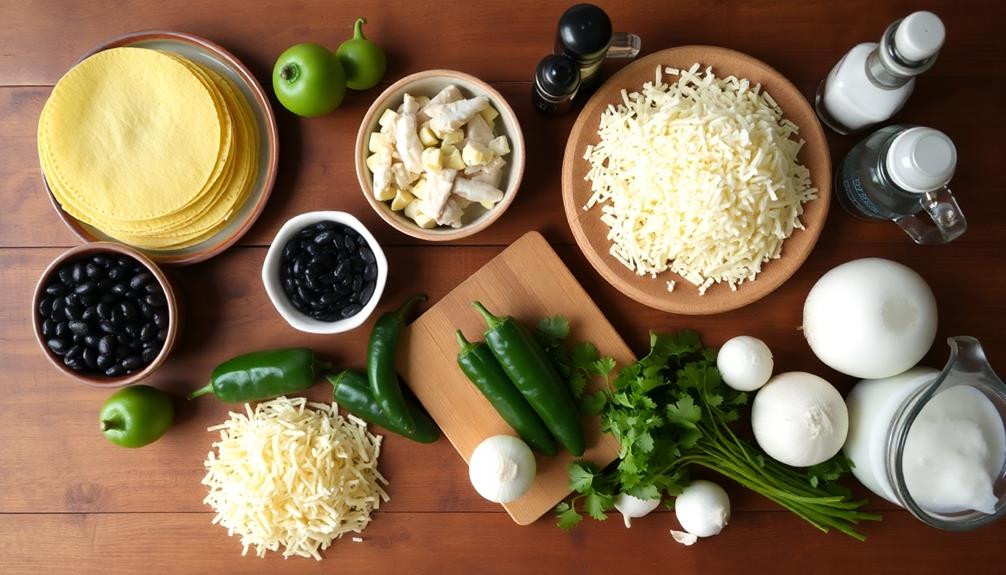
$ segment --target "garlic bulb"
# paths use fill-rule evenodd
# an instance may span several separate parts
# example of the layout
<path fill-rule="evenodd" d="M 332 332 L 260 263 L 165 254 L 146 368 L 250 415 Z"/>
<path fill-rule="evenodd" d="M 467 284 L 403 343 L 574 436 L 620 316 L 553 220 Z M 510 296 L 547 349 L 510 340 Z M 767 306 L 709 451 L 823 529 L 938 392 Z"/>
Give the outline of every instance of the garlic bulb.
<path fill-rule="evenodd" d="M 730 503 L 728 495 L 722 487 L 710 481 L 702 480 L 695 480 L 675 499 L 675 510 L 676 516 L 683 529 L 688 533 L 698 537 L 708 537 L 718 534 L 728 523 L 730 516 Z M 678 541 L 687 544 L 691 544 L 683 541 Z"/>
<path fill-rule="evenodd" d="M 846 439 L 848 430 L 848 412 L 842 396 L 829 382 L 813 374 L 802 372 L 788 372 L 776 376 L 757 393 L 752 406 L 751 421 L 755 438 L 759 446 L 771 457 L 785 464 L 797 467 L 812 466 L 830 459 L 841 449 Z"/>
<path fill-rule="evenodd" d="M 508 503 L 521 497 L 530 487 L 534 480 L 536 472 L 536 464 L 533 453 L 527 445 L 518 438 L 506 435 L 496 435 L 483 440 L 474 450 L 469 461 L 469 475 L 471 483 L 479 494 L 486 499 L 498 503 Z"/>
<path fill-rule="evenodd" d="M 717 367 L 721 374 L 724 383 L 737 391 L 753 391 L 763 386 L 771 377 L 774 365 L 772 353 L 766 344 L 762 340 L 749 336 L 737 336 L 727 341 L 720 349 L 717 355 Z"/>
<path fill-rule="evenodd" d="M 626 528 L 631 528 L 631 519 L 643 517 L 657 508 L 660 503 L 660 499 L 652 499 L 646 500 L 635 497 L 626 493 L 621 493 L 614 504 L 615 509 L 619 511 L 623 516 L 624 522 Z"/>

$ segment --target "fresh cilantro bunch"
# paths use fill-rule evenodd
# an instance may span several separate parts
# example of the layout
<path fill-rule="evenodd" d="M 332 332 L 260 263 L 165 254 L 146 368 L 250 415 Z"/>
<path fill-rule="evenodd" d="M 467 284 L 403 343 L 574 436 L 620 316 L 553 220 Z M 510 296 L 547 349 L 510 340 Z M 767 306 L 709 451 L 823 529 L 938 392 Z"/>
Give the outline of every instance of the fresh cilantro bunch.
<path fill-rule="evenodd" d="M 577 495 L 557 507 L 558 525 L 567 530 L 582 520 L 577 505 L 582 499 L 583 509 L 596 520 L 604 520 L 619 493 L 623 492 L 642 499 L 665 499 L 680 494 L 690 481 L 688 471 L 692 464 L 711 469 L 766 497 L 826 532 L 833 528 L 860 540 L 864 537 L 854 529 L 856 522 L 879 519 L 878 515 L 857 511 L 866 501 L 851 501 L 848 492 L 835 482 L 851 468 L 842 454 L 822 464 L 801 471 L 768 458 L 754 445 L 737 437 L 729 425 L 740 417 L 739 408 L 747 403 L 748 395 L 725 386 L 716 367 L 714 350 L 703 347 L 697 333 L 685 330 L 675 334 L 651 334 L 650 354 L 621 370 L 612 385 L 581 397 L 581 409 L 601 416 L 603 431 L 613 434 L 620 444 L 619 462 L 603 471 L 585 460 L 572 463 L 569 469 L 570 485 Z M 580 365 L 571 360 L 572 370 L 594 375 L 590 364 Z"/>

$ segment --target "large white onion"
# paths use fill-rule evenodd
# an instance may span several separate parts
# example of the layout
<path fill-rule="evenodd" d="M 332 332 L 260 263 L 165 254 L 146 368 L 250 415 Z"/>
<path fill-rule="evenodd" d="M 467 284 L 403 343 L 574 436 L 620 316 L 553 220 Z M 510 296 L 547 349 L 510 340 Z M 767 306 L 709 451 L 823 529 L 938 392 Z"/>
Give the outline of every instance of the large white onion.
<path fill-rule="evenodd" d="M 862 379 L 874 379 L 890 377 L 906 371 L 918 363 L 929 350 L 935 338 L 937 327 L 937 313 L 935 297 L 923 278 L 913 270 L 899 263 L 879 258 L 865 258 L 848 262 L 829 271 L 816 282 L 805 301 L 803 319 L 803 332 L 812 350 L 819 359 L 837 371 Z"/>
<path fill-rule="evenodd" d="M 848 434 L 848 411 L 843 399 L 837 390 L 827 381 L 813 374 L 802 372 L 788 372 L 776 376 L 758 391 L 752 406 L 751 419 L 753 432 L 758 445 L 771 457 L 785 464 L 798 467 L 805 467 L 818 464 L 832 458 L 842 447 Z"/>

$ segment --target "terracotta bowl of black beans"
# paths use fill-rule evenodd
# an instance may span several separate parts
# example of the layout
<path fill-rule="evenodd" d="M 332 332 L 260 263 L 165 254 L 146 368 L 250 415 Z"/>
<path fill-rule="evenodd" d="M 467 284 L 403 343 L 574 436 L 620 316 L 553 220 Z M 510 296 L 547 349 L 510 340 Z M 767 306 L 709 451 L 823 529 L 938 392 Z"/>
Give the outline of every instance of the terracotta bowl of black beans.
<path fill-rule="evenodd" d="M 166 278 L 157 265 L 135 250 L 113 242 L 95 242 L 72 248 L 55 259 L 42 274 L 34 293 L 32 314 L 36 338 L 51 363 L 75 380 L 91 385 L 109 388 L 125 386 L 143 379 L 159 367 L 170 353 L 177 333 L 178 314 L 175 296 Z"/>
<path fill-rule="evenodd" d="M 329 334 L 340 333 L 356 328 L 366 321 L 378 304 L 386 283 L 388 266 L 385 255 L 376 240 L 361 222 L 348 213 L 335 211 L 319 211 L 302 214 L 291 219 L 281 228 L 267 253 L 262 272 L 263 283 L 272 302 L 283 318 L 294 328 L 308 333 Z"/>

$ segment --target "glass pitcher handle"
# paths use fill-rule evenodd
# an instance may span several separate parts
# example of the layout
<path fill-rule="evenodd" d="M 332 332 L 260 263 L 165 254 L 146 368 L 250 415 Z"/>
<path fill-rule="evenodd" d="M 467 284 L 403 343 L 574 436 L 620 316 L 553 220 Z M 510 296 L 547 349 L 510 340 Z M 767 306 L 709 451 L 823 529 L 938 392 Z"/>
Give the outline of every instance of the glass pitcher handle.
<path fill-rule="evenodd" d="M 635 58 L 639 53 L 641 49 L 641 38 L 637 35 L 631 33 L 621 32 L 616 32 L 612 35 L 612 39 L 605 57 L 615 59 L 628 59 Z"/>
<path fill-rule="evenodd" d="M 916 243 L 930 245 L 947 243 L 962 235 L 967 229 L 966 220 L 949 188 L 944 188 L 941 190 L 927 193 L 920 202 L 921 206 L 929 215 L 932 219 L 932 225 L 915 215 L 902 216 L 894 219 L 895 223 L 901 227 Z"/>

